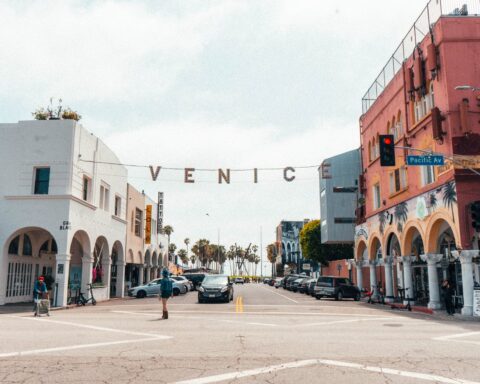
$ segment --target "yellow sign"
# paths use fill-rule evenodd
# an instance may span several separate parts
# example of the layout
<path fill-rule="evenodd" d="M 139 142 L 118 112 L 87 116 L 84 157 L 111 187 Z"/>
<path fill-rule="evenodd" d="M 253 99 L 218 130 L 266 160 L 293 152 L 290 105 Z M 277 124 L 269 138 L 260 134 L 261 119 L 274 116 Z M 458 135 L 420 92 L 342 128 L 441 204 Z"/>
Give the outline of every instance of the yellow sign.
<path fill-rule="evenodd" d="M 145 239 L 145 243 L 147 244 L 151 244 L 151 225 L 152 217 L 151 219 L 152 211 L 152 205 L 147 205 L 146 208 L 146 220 Z"/>

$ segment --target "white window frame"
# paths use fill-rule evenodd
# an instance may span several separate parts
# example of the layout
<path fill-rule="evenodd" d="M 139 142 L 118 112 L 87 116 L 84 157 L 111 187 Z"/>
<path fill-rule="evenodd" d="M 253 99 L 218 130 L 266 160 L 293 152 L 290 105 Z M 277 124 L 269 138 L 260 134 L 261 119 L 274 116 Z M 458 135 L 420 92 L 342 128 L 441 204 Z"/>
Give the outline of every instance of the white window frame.
<path fill-rule="evenodd" d="M 422 166 L 421 172 L 421 176 L 422 186 L 425 186 L 433 183 L 436 181 L 435 176 L 435 171 L 434 166 Z"/>
<path fill-rule="evenodd" d="M 99 208 L 105 210 L 105 211 L 109 211 L 110 190 L 110 189 L 109 185 L 102 181 L 100 187 L 100 191 Z"/>
<path fill-rule="evenodd" d="M 391 195 L 399 192 L 403 190 L 407 187 L 407 179 L 406 170 L 405 166 L 402 165 L 402 166 L 389 173 L 389 179 L 390 193 Z M 399 185 L 399 189 L 397 189 L 396 177 L 396 175 L 398 171 Z"/>
<path fill-rule="evenodd" d="M 84 174 L 82 178 L 82 190 L 81 188 L 82 200 L 83 200 L 87 202 L 91 202 L 92 188 L 92 180 L 90 177 L 85 174 Z M 87 182 L 87 186 L 86 197 L 85 195 L 85 179 Z"/>
<path fill-rule="evenodd" d="M 121 215 L 122 209 L 122 200 L 121 196 L 117 195 L 115 195 L 114 206 L 114 215 L 118 217 L 122 216 Z M 118 201 L 118 205 L 117 203 Z"/>

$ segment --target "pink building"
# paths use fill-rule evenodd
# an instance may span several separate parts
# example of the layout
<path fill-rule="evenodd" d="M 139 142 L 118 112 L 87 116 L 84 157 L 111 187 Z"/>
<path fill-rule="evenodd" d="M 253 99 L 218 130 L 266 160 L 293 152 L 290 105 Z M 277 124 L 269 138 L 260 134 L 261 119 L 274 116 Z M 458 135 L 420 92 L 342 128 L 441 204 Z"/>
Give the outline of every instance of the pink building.
<path fill-rule="evenodd" d="M 360 119 L 361 148 L 363 173 L 360 184 L 362 196 L 357 214 L 355 249 L 357 285 L 368 289 L 373 286 L 383 288 L 389 301 L 393 301 L 395 297 L 404 296 L 411 302 L 437 309 L 442 307 L 441 281 L 447 278 L 453 283 L 459 306 L 463 306 L 462 313 L 472 315 L 474 279 L 479 283 L 479 234 L 472 225 L 472 207 L 480 197 L 480 162 L 480 93 L 455 88 L 461 85 L 480 86 L 480 6 L 476 1 L 458 1 L 458 8 L 450 7 L 456 1 L 431 0 L 419 17 L 363 99 L 363 114 Z M 379 136 L 383 134 L 394 134 L 396 150 L 396 166 L 381 168 L 379 158 Z M 421 155 L 428 151 L 445 156 L 445 166 L 407 166 L 407 155 Z"/>

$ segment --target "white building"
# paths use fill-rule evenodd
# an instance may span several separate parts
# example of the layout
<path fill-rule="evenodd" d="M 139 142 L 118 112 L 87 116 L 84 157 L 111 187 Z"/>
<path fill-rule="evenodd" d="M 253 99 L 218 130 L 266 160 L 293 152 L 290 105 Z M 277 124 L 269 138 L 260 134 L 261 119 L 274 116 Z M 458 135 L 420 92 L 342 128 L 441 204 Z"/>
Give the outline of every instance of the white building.
<path fill-rule="evenodd" d="M 96 288 L 94 294 L 97 300 L 104 300 L 111 296 L 122 296 L 124 291 L 124 256 L 126 229 L 126 205 L 127 171 L 124 166 L 104 164 L 98 162 L 119 163 L 117 156 L 99 139 L 73 120 L 51 120 L 47 121 L 23 121 L 11 124 L 0 124 L 0 156 L 3 166 L 0 176 L 0 304 L 27 301 L 31 300 L 34 281 L 40 274 L 54 278 L 53 288 L 54 304 L 62 307 L 79 290 L 88 295 L 88 284 L 93 282 Z"/>

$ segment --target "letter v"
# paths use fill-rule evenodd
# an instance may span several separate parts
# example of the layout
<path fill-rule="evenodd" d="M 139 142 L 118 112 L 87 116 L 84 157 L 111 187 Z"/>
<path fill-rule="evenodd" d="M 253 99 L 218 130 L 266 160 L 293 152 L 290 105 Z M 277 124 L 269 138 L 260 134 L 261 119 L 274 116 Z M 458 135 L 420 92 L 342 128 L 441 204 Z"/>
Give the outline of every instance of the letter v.
<path fill-rule="evenodd" d="M 149 167 L 151 174 L 153 182 L 154 180 L 155 182 L 161 169 L 161 166 L 157 166 L 154 172 L 153 166 L 150 165 Z"/>

